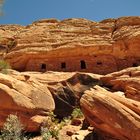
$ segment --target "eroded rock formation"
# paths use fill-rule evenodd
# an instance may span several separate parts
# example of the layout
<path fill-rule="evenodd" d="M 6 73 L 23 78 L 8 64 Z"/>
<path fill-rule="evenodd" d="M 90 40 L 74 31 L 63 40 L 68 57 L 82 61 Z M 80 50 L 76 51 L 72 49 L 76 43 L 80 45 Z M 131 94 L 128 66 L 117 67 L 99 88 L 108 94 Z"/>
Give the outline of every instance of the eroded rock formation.
<path fill-rule="evenodd" d="M 5 120 L 9 114 L 13 114 L 19 116 L 19 118 L 27 131 L 38 131 L 41 123 L 45 120 L 46 116 L 47 113 L 54 110 L 55 108 L 55 104 L 52 96 L 50 92 L 47 87 L 28 75 L 17 73 L 19 72 L 14 72 L 13 74 L 9 75 L 1 74 L 0 72 L 0 127 L 2 127 Z"/>
<path fill-rule="evenodd" d="M 116 19 L 109 19 L 98 22 L 91 21 L 84 19 L 68 19 L 60 21 L 55 19 L 46 19 L 35 22 L 19 30 L 19 33 L 15 35 L 15 39 L 13 40 L 17 43 L 8 52 L 5 58 L 11 65 L 14 69 L 22 71 L 45 71 L 49 70 L 56 71 L 80 71 L 97 73 L 101 74 L 105 74 L 120 70 L 126 68 L 126 67 L 137 66 L 140 64 L 140 55 L 139 53 L 140 49 L 139 45 L 140 35 L 140 17 L 123 17 Z"/>
<path fill-rule="evenodd" d="M 25 127 L 27 131 L 37 131 L 44 120 L 47 119 L 48 112 L 54 110 L 55 114 L 60 117 L 64 117 L 70 115 L 74 107 L 79 106 L 79 100 L 83 112 L 86 118 L 90 124 L 94 126 L 97 131 L 100 135 L 99 136 L 107 140 L 110 138 L 114 138 L 116 140 L 139 140 L 140 136 L 140 114 L 139 89 L 139 85 L 138 78 L 139 80 L 140 67 L 135 68 L 130 68 L 104 76 L 87 73 L 81 73 L 48 72 L 44 73 L 36 72 L 17 72 L 10 69 L 8 75 L 0 74 L 0 115 L 0 127 L 2 127 L 4 122 L 6 118 L 9 114 L 14 114 L 18 115 Z M 129 95 L 127 90 L 125 89 L 129 89 Z"/>
<path fill-rule="evenodd" d="M 99 22 L 95 22 L 84 19 L 68 19 L 61 21 L 54 19 L 46 19 L 35 22 L 25 27 L 16 25 L 4 25 L 0 26 L 0 58 L 9 62 L 13 69 L 20 71 L 42 71 L 40 72 L 18 72 L 10 70 L 8 75 L 0 74 L 0 127 L 2 127 L 6 117 L 10 114 L 15 114 L 19 116 L 27 131 L 37 131 L 42 123 L 46 118 L 49 111 L 53 111 L 60 117 L 68 116 L 72 111 L 74 107 L 80 104 L 83 112 L 88 121 L 92 124 L 103 137 L 110 137 L 118 140 L 140 140 L 140 81 L 140 67 L 137 67 L 140 63 L 140 17 L 123 17 L 116 19 L 109 19 Z M 104 76 L 90 74 L 92 73 L 107 74 Z M 119 70 L 129 67 L 136 67 L 138 68 L 131 68 L 119 71 Z M 91 73 L 79 73 L 74 71 L 91 72 Z M 68 71 L 67 73 L 61 72 L 50 72 L 53 71 Z M 118 70 L 119 72 L 111 73 Z"/>
<path fill-rule="evenodd" d="M 107 140 L 113 138 L 117 140 L 140 140 L 140 104 L 139 85 L 140 67 L 136 67 L 138 68 L 129 68 L 118 72 L 112 73 L 102 77 L 101 78 L 102 87 L 98 86 L 95 86 L 89 90 L 85 91 L 85 93 L 82 97 L 80 101 L 83 112 L 88 121 L 96 128 L 102 138 Z"/>
<path fill-rule="evenodd" d="M 60 117 L 65 117 L 71 114 L 72 111 L 74 107 L 79 106 L 79 101 L 85 90 L 87 90 L 91 87 L 97 84 L 99 81 L 100 76 L 99 75 L 79 73 L 68 73 L 50 72 L 42 74 L 43 73 L 35 72 L 22 72 L 22 73 L 11 70 L 8 70 L 8 75 L 2 74 L 0 72 L 0 127 L 2 127 L 5 120 L 9 114 L 13 114 L 18 115 L 26 130 L 27 131 L 37 131 L 39 130 L 42 123 L 47 119 L 48 114 L 49 116 L 49 112 L 54 111 L 57 116 Z"/>
<path fill-rule="evenodd" d="M 80 103 L 79 102 L 81 97 L 84 93 L 84 91 L 89 89 L 100 82 L 99 81 L 100 76 L 98 75 L 82 73 L 74 73 L 68 78 L 63 79 L 65 80 L 54 82 L 48 82 L 48 88 L 52 94 L 55 102 L 56 107 L 54 111 L 57 116 L 62 117 L 66 117 L 70 115 L 75 107 L 78 107 Z M 62 73 L 61 72 L 60 77 L 62 77 Z M 53 73 L 53 77 L 55 76 Z"/>
<path fill-rule="evenodd" d="M 103 89 L 96 87 L 90 91 L 86 91 L 82 98 L 81 99 L 81 103 L 82 109 L 88 121 L 99 130 L 99 131 L 109 135 L 115 139 L 124 140 L 139 140 L 140 138 L 140 102 L 134 101 L 114 94 L 104 89 Z"/>
<path fill-rule="evenodd" d="M 16 46 L 16 39 L 19 33 L 24 27 L 19 25 L 0 25 L 0 59 L 3 59 L 8 52 L 14 47 Z"/>
<path fill-rule="evenodd" d="M 110 88 L 111 90 L 122 91 L 124 92 L 126 97 L 129 98 L 133 99 L 134 100 L 140 101 L 140 67 L 135 67 L 137 68 L 129 68 L 121 71 L 106 75 L 107 76 L 101 77 L 101 80 L 103 84 L 104 85 Z"/>

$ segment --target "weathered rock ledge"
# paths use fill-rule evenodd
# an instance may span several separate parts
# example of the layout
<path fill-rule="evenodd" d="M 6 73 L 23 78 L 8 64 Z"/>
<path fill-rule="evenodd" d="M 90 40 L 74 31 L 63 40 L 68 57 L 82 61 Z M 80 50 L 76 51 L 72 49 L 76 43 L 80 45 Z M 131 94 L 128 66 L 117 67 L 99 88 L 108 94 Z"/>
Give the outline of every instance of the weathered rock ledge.
<path fill-rule="evenodd" d="M 0 47 L 4 55 L 4 58 L 11 64 L 12 68 L 21 71 L 44 71 L 48 70 L 55 71 L 78 71 L 105 74 L 120 70 L 129 67 L 136 66 L 140 65 L 140 49 L 139 45 L 140 37 L 140 17 L 123 17 L 116 19 L 109 19 L 98 22 L 91 21 L 84 19 L 75 19 L 77 18 L 63 20 L 61 21 L 54 19 L 46 19 L 34 22 L 30 25 L 23 27 L 15 25 L 11 25 L 0 26 L 1 39 L 0 40 Z"/>

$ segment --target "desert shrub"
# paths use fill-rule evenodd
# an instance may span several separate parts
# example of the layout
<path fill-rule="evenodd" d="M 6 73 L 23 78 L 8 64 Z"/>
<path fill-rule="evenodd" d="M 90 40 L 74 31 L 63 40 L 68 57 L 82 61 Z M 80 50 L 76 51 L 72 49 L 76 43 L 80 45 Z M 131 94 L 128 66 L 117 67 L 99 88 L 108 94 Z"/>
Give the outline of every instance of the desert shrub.
<path fill-rule="evenodd" d="M 71 116 L 73 118 L 80 118 L 84 117 L 84 116 L 80 108 L 75 108 L 72 113 Z"/>
<path fill-rule="evenodd" d="M 51 125 L 50 123 L 47 127 L 47 125 L 43 127 L 41 127 L 41 132 L 42 140 L 50 140 L 50 138 L 56 138 L 54 139 L 59 140 L 59 131 L 60 129 L 55 125 L 53 125 L 55 124 L 51 122 Z"/>
<path fill-rule="evenodd" d="M 41 128 L 41 132 L 42 140 L 48 140 L 52 137 L 50 132 L 48 128 L 42 127 Z"/>
<path fill-rule="evenodd" d="M 1 140 L 22 140 L 23 138 L 22 132 L 23 128 L 23 126 L 20 122 L 17 116 L 15 115 L 10 114 L 7 118 L 5 123 L 4 124 L 3 128 L 1 132 Z"/>
<path fill-rule="evenodd" d="M 57 140 L 59 140 L 59 131 L 60 131 L 57 127 L 55 128 L 54 129 L 50 131 L 52 137 L 56 139 Z"/>
<path fill-rule="evenodd" d="M 70 123 L 71 119 L 70 115 L 69 117 L 66 117 L 62 119 L 58 125 L 58 127 L 60 130 L 66 125 Z"/>
<path fill-rule="evenodd" d="M 42 127 L 41 126 L 41 130 L 42 140 L 49 140 L 51 138 L 56 138 L 54 139 L 59 140 L 59 134 L 60 128 L 58 122 L 57 118 L 56 120 L 55 118 L 55 114 L 54 116 L 53 112 L 51 112 L 48 117 L 47 120 L 45 120 Z"/>
<path fill-rule="evenodd" d="M 59 123 L 57 122 L 58 120 L 56 118 L 56 114 L 55 116 L 54 112 L 49 112 L 49 114 L 48 115 L 50 120 L 48 120 L 52 122 Z"/>
<path fill-rule="evenodd" d="M 10 68 L 10 66 L 6 61 L 2 60 L 0 60 L 0 72 L 4 74 L 7 74 L 9 72 L 6 70 Z"/>
<path fill-rule="evenodd" d="M 59 133 L 61 129 L 71 121 L 71 119 L 76 118 L 81 118 L 83 117 L 83 113 L 81 112 L 80 108 L 75 108 L 72 113 L 71 116 L 70 116 L 66 118 L 64 118 L 61 120 L 56 119 L 56 117 L 53 112 L 50 112 L 48 115 L 48 119 L 44 121 L 44 122 L 41 128 L 41 132 L 42 140 L 50 140 L 52 138 L 56 138 L 54 139 L 59 140 L 60 138 L 60 137 Z"/>

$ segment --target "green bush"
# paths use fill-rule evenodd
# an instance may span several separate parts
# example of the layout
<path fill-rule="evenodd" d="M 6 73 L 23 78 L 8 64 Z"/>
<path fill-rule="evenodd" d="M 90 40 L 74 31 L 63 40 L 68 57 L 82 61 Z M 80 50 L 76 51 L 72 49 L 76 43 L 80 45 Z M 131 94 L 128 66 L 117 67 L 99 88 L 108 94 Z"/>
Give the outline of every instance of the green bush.
<path fill-rule="evenodd" d="M 71 113 L 72 118 L 80 118 L 84 117 L 84 116 L 80 108 L 75 108 L 72 113 L 72 115 Z"/>
<path fill-rule="evenodd" d="M 71 117 L 70 116 L 68 117 L 63 118 L 63 120 L 61 120 L 61 121 L 58 125 L 58 127 L 60 130 L 66 125 L 70 123 Z"/>
<path fill-rule="evenodd" d="M 0 72 L 4 74 L 7 74 L 8 73 L 7 69 L 10 69 L 10 65 L 5 61 L 4 60 L 0 60 Z"/>
<path fill-rule="evenodd" d="M 52 137 L 50 132 L 48 128 L 41 127 L 41 132 L 42 140 L 48 140 Z"/>
<path fill-rule="evenodd" d="M 53 112 L 50 112 L 48 116 L 48 117 L 47 121 L 46 119 L 42 127 L 41 128 L 41 132 L 42 140 L 49 140 L 51 138 L 56 138 L 54 139 L 59 140 L 59 134 L 60 128 L 58 122 L 57 118 L 56 120 L 55 118 L 55 114 L 54 116 Z"/>
<path fill-rule="evenodd" d="M 71 116 L 67 117 L 68 118 L 63 118 L 63 120 L 60 120 L 56 119 L 56 117 L 53 112 L 50 112 L 48 115 L 48 119 L 44 121 L 43 126 L 41 128 L 41 132 L 42 140 L 50 140 L 52 138 L 56 138 L 54 139 L 59 140 L 60 138 L 60 137 L 59 133 L 61 129 L 71 121 L 71 119 L 76 118 L 80 118 L 84 117 L 82 112 L 81 112 L 80 108 L 75 108 L 72 113 Z"/>
<path fill-rule="evenodd" d="M 23 128 L 23 126 L 20 122 L 17 116 L 15 115 L 10 114 L 7 118 L 5 123 L 4 124 L 3 128 L 1 132 L 2 136 L 1 134 L 1 140 L 22 140 L 23 138 L 22 132 Z"/>
<path fill-rule="evenodd" d="M 50 140 L 50 138 L 56 138 L 54 139 L 59 140 L 59 129 L 56 125 L 55 127 L 53 123 L 51 126 L 52 127 L 44 126 L 46 127 L 41 127 L 41 132 L 42 140 Z"/>

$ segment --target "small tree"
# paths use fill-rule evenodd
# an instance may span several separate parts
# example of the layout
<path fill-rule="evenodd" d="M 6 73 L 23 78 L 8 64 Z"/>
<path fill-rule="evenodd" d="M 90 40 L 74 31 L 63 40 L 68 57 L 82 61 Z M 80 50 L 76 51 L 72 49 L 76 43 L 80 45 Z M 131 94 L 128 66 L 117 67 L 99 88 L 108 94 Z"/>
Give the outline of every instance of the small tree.
<path fill-rule="evenodd" d="M 3 130 L 1 132 L 2 135 L 1 136 L 2 138 L 0 139 L 5 140 L 21 140 L 22 138 L 22 134 L 23 126 L 20 122 L 17 116 L 15 115 L 10 114 L 7 118 L 5 124 L 4 122 Z"/>

